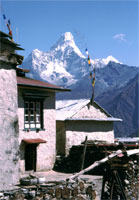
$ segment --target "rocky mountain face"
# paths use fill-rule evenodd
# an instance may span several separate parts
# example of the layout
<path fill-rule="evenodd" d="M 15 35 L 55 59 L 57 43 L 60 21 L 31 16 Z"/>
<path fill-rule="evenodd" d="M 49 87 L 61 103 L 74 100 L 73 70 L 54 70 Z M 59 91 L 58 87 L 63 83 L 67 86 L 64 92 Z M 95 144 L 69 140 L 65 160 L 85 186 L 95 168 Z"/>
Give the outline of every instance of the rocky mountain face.
<path fill-rule="evenodd" d="M 89 75 L 90 72 L 95 66 L 96 70 L 95 97 L 98 102 L 106 109 L 116 117 L 120 117 L 125 119 L 126 113 L 126 109 L 131 113 L 131 109 L 133 113 L 134 113 L 137 108 L 137 104 L 135 99 L 137 98 L 137 89 L 132 89 L 131 92 L 132 92 L 131 97 L 124 91 L 127 91 L 127 85 L 132 85 L 134 78 L 138 73 L 138 68 L 133 66 L 128 66 L 123 64 L 113 57 L 109 56 L 106 58 L 91 60 L 91 67 L 88 66 L 87 57 L 82 54 L 79 49 L 76 45 L 73 37 L 70 32 L 65 32 L 59 39 L 55 44 L 51 47 L 49 52 L 43 52 L 37 49 L 33 50 L 29 56 L 27 57 L 22 65 L 22 67 L 26 69 L 30 69 L 30 72 L 27 76 L 34 79 L 41 80 L 58 85 L 65 87 L 69 87 L 72 91 L 70 92 L 62 93 L 57 94 L 57 99 L 74 99 L 91 98 L 92 92 L 92 87 Z M 137 117 L 133 118 L 133 114 L 128 114 L 132 117 L 128 117 L 127 122 L 128 128 L 118 128 L 116 125 L 116 136 L 126 136 L 135 132 L 137 128 L 136 122 L 136 118 Z M 130 105 L 126 107 L 126 101 L 128 105 L 128 101 L 130 101 Z M 127 126 L 125 122 L 124 127 Z"/>
<path fill-rule="evenodd" d="M 71 33 L 67 32 L 68 33 L 63 34 L 53 47 L 52 46 L 49 52 L 42 52 L 37 49 L 33 50 L 31 53 L 24 62 L 22 66 L 24 68 L 29 68 L 30 72 L 29 76 L 34 78 L 56 84 L 61 86 L 65 86 L 66 87 L 76 83 L 79 80 L 88 72 L 88 68 L 87 61 L 78 48 L 75 44 L 73 37 Z"/>
<path fill-rule="evenodd" d="M 139 136 L 138 134 L 139 128 L 139 100 L 138 96 L 139 92 L 139 73 L 132 79 L 130 79 L 128 83 L 124 86 L 120 88 L 114 88 L 114 90 L 110 90 L 109 92 L 105 92 L 98 97 L 97 98 L 96 100 L 110 113 L 115 117 L 121 118 L 124 121 L 117 123 L 115 123 L 115 135 L 119 137 L 129 136 L 132 137 L 132 136 L 137 137 Z"/>
<path fill-rule="evenodd" d="M 130 67 L 126 65 L 110 61 L 107 65 L 102 68 L 96 68 L 96 74 L 95 93 L 95 97 L 97 97 L 103 93 L 103 92 L 107 92 L 115 90 L 115 88 L 120 88 L 126 85 L 128 81 L 136 75 L 138 71 L 138 68 L 136 67 Z M 88 73 L 77 82 L 70 87 L 72 91 L 68 93 L 64 94 L 58 94 L 57 97 L 59 99 L 76 99 L 87 98 L 91 98 L 92 92 L 92 87 L 91 82 L 89 77 L 89 73 Z"/>

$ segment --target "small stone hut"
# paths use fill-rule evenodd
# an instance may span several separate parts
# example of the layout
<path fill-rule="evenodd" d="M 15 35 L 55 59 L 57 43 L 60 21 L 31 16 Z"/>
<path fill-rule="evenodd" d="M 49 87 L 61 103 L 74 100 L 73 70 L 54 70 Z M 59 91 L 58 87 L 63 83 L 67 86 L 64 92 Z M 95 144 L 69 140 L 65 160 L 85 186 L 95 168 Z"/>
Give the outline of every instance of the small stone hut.
<path fill-rule="evenodd" d="M 80 99 L 82 100 L 77 100 L 57 101 L 56 104 L 56 134 L 57 132 L 56 139 L 56 143 L 57 155 L 67 156 L 69 153 L 70 148 L 74 145 L 79 145 L 83 142 L 85 141 L 85 137 L 87 136 L 89 140 L 93 140 L 104 141 L 108 143 L 114 143 L 114 133 L 113 122 L 118 121 L 123 121 L 120 119 L 114 118 L 107 112 L 96 102 L 94 101 L 91 105 L 90 100 Z"/>
<path fill-rule="evenodd" d="M 23 50 L 23 49 L 19 47 L 19 45 L 13 42 L 11 36 L 8 35 L 0 31 L 0 190 L 10 189 L 13 185 L 17 183 L 19 175 L 19 147 L 18 138 L 19 134 L 18 129 L 18 116 L 17 111 L 18 113 L 17 94 L 17 89 L 16 70 L 16 66 L 22 63 L 23 57 L 14 52 L 16 51 L 14 50 Z"/>

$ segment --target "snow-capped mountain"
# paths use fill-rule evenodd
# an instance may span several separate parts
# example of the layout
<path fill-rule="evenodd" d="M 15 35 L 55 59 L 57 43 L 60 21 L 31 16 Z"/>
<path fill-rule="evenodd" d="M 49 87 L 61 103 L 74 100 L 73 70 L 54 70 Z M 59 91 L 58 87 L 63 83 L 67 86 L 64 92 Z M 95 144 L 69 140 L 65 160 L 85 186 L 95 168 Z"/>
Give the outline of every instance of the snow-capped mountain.
<path fill-rule="evenodd" d="M 89 70 L 90 70 L 87 62 L 87 58 L 84 56 L 76 45 L 73 36 L 70 32 L 65 32 L 67 33 L 62 34 L 56 43 L 51 47 L 49 52 L 43 52 L 37 49 L 34 49 L 31 53 L 25 60 L 22 65 L 23 68 L 29 68 L 31 72 L 27 75 L 32 78 L 41 80 L 55 84 L 68 87 L 76 83 L 88 74 Z M 120 62 L 111 56 L 109 56 L 105 59 L 99 59 L 91 60 L 92 67 L 92 69 L 95 64 L 95 66 L 100 68 L 105 66 L 111 61 L 118 63 Z"/>
<path fill-rule="evenodd" d="M 37 49 L 33 50 L 29 56 L 25 60 L 22 66 L 24 68 L 28 68 L 30 69 L 30 73 L 29 75 L 30 77 L 39 79 L 53 83 L 58 85 L 67 86 L 71 85 L 78 81 L 81 77 L 85 75 L 88 71 L 87 61 L 78 48 L 75 44 L 74 39 L 71 33 L 67 32 L 65 34 L 61 35 L 60 39 L 58 40 L 54 46 L 52 46 L 49 52 L 44 52 L 40 51 Z"/>
<path fill-rule="evenodd" d="M 21 67 L 26 69 L 30 69 L 30 73 L 26 75 L 32 78 L 49 82 L 61 86 L 70 87 L 72 92 L 61 93 L 57 94 L 56 99 L 82 99 L 91 98 L 92 94 L 92 85 L 90 79 L 89 72 L 95 66 L 96 70 L 96 77 L 94 93 L 95 98 L 99 102 L 110 111 L 116 110 L 115 117 L 121 116 L 124 120 L 124 114 L 130 115 L 130 113 L 134 114 L 131 110 L 130 104 L 134 105 L 134 99 L 131 97 L 136 94 L 136 89 L 133 90 L 133 84 L 130 88 L 126 86 L 130 79 L 133 79 L 138 73 L 138 67 L 128 66 L 121 63 L 112 56 L 108 56 L 107 58 L 91 60 L 91 69 L 90 69 L 88 65 L 87 56 L 84 56 L 76 45 L 73 37 L 71 33 L 65 32 L 59 39 L 55 44 L 51 47 L 49 52 L 43 52 L 37 49 L 34 49 L 27 58 L 26 58 Z M 126 129 L 120 128 L 118 135 L 122 135 L 127 133 L 120 133 L 121 129 L 122 130 L 127 130 L 127 126 L 131 131 L 137 130 L 133 128 L 135 123 L 133 120 L 131 125 L 131 119 L 129 116 L 125 125 Z M 138 110 L 137 106 L 132 106 L 132 110 Z M 130 95 L 130 91 L 135 92 Z M 130 128 L 126 125 L 130 123 Z M 125 108 L 125 103 L 127 104 L 126 109 Z M 103 100 L 104 104 L 100 101 Z M 126 92 L 125 94 L 124 89 Z"/>
<path fill-rule="evenodd" d="M 113 62 L 123 64 L 120 62 L 111 55 L 106 58 L 101 59 L 101 58 L 93 60 L 92 62 L 95 66 L 97 68 L 102 68 L 106 66 L 106 64 L 107 66 L 109 62 Z"/>
<path fill-rule="evenodd" d="M 52 51 L 54 55 L 55 56 L 59 58 L 59 54 L 60 54 L 60 57 L 63 58 L 65 57 L 63 56 L 69 56 L 67 55 L 71 56 L 70 55 L 73 51 L 79 56 L 82 58 L 85 58 L 80 51 L 76 45 L 72 34 L 69 32 L 65 32 L 67 33 L 62 34 L 58 41 L 56 42 L 54 46 L 51 47 L 50 51 Z"/>

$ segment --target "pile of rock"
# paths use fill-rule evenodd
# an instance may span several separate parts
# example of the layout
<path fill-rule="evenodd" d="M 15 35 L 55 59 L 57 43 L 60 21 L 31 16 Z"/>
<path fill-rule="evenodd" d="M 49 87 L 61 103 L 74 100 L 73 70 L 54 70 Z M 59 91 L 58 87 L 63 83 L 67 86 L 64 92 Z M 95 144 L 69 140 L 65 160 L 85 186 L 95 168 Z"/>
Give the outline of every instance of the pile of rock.
<path fill-rule="evenodd" d="M 63 199 L 78 200 L 92 200 L 96 198 L 96 194 L 95 187 L 94 183 L 90 182 L 86 181 L 88 180 L 77 179 L 76 181 L 71 181 L 51 182 L 47 182 L 40 184 L 28 185 L 19 185 L 21 186 L 17 189 L 12 191 L 1 192 L 0 195 L 0 199 L 3 200 L 25 200 L 29 199 L 36 200 L 59 200 Z M 34 181 L 36 180 L 32 180 L 32 182 Z"/>
<path fill-rule="evenodd" d="M 126 175 L 124 181 L 125 188 L 126 194 L 128 200 L 133 199 L 138 199 L 139 197 L 139 191 L 138 193 L 139 187 L 139 169 L 138 160 L 131 160 L 129 163 L 129 167 L 127 171 L 126 169 Z"/>
<path fill-rule="evenodd" d="M 114 199 L 123 199 L 123 194 L 124 194 L 126 199 L 128 200 L 132 200 L 139 199 L 139 191 L 138 193 L 139 185 L 139 176 L 138 171 L 139 173 L 138 156 L 136 155 L 133 157 L 131 157 L 127 159 L 128 160 L 122 158 L 118 160 L 119 159 L 116 159 L 116 163 L 111 164 L 111 168 L 107 169 L 105 174 L 103 178 L 103 186 L 101 199 L 110 199 L 111 195 L 113 198 Z M 120 184 L 118 184 L 117 180 L 119 179 L 120 177 Z M 112 175 L 116 174 L 115 175 L 115 176 Z M 122 184 L 122 188 L 121 186 Z"/>

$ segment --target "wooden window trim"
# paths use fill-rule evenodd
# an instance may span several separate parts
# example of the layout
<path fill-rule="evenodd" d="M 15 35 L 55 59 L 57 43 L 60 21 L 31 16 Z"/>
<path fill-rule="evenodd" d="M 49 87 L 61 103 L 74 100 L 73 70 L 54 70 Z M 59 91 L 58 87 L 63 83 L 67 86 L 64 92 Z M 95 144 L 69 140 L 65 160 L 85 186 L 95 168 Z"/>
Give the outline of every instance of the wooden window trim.
<path fill-rule="evenodd" d="M 43 100 L 38 99 L 26 98 L 24 100 L 24 129 L 25 131 L 29 130 L 33 131 L 37 130 L 36 131 L 44 130 L 43 125 L 44 127 L 43 120 Z M 40 106 L 39 111 L 40 123 L 36 123 L 36 119 L 37 103 L 39 103 L 39 108 Z M 33 112 L 32 116 L 34 119 L 34 123 L 32 123 L 31 122 L 30 111 L 31 110 L 33 110 Z M 28 101 L 28 115 L 26 113 L 26 104 Z M 33 102 L 33 108 L 31 109 L 30 107 L 30 103 Z M 25 122 L 26 118 L 25 120 L 26 116 L 28 116 L 28 123 Z M 40 124 L 40 127 L 37 127 L 37 124 Z M 34 128 L 33 126 L 31 128 L 31 124 L 33 125 L 34 124 Z M 29 125 L 29 127 L 25 126 L 27 124 Z"/>

